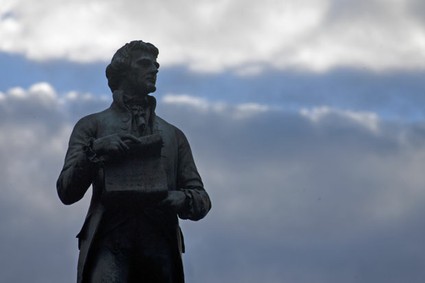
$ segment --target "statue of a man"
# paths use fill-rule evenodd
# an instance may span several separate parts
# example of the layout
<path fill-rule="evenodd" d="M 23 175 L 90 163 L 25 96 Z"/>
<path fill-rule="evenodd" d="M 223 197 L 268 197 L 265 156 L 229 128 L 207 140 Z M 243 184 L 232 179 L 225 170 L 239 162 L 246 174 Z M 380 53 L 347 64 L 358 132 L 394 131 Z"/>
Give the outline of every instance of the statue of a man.
<path fill-rule="evenodd" d="M 140 41 L 133 41 L 126 44 L 116 52 L 106 70 L 109 86 L 113 93 L 113 101 L 110 107 L 104 111 L 83 117 L 75 126 L 71 135 L 64 165 L 57 182 L 57 192 L 63 204 L 71 204 L 80 200 L 91 185 L 92 189 L 92 198 L 85 222 L 77 237 L 80 250 L 78 264 L 78 283 L 106 283 L 125 282 L 178 283 L 184 282 L 181 254 L 184 250 L 183 239 L 177 218 L 195 220 L 203 218 L 211 208 L 211 203 L 195 165 L 189 144 L 182 131 L 155 115 L 156 99 L 148 94 L 156 90 L 156 80 L 159 66 L 157 62 L 158 50 L 154 45 Z"/>

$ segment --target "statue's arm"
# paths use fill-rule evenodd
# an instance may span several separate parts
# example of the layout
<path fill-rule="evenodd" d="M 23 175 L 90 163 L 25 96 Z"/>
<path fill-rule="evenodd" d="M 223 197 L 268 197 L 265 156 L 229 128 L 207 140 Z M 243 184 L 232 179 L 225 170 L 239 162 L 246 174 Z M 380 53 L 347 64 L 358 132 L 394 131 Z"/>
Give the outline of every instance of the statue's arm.
<path fill-rule="evenodd" d="M 183 132 L 177 129 L 178 149 L 178 163 L 177 176 L 178 178 L 177 183 L 178 189 L 184 192 L 186 196 L 186 207 L 179 212 L 179 217 L 182 219 L 198 220 L 203 218 L 208 213 L 211 208 L 211 202 L 209 196 L 205 190 L 200 176 L 197 170 L 189 144 Z"/>
<path fill-rule="evenodd" d="M 71 204 L 77 202 L 82 198 L 94 179 L 98 166 L 87 158 L 87 145 L 89 144 L 90 140 L 94 138 L 96 130 L 94 117 L 88 116 L 79 121 L 74 128 L 70 138 L 63 168 L 57 181 L 57 190 L 60 200 L 65 204 Z"/>

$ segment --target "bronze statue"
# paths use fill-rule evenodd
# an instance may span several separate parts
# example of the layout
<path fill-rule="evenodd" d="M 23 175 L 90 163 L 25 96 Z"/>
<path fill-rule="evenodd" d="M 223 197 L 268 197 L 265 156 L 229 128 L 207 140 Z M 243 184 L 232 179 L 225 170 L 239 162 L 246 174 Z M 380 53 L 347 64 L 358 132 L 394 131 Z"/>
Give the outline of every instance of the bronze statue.
<path fill-rule="evenodd" d="M 108 84 L 113 94 L 113 101 L 110 107 L 104 111 L 86 116 L 77 122 L 71 135 L 64 165 L 57 182 L 57 192 L 62 202 L 68 205 L 79 201 L 92 184 L 92 200 L 83 226 L 77 237 L 80 250 L 78 264 L 78 283 L 109 283 L 124 282 L 177 283 L 184 282 L 184 278 L 181 254 L 184 250 L 183 239 L 177 218 L 195 220 L 203 218 L 211 208 L 211 203 L 194 162 L 189 144 L 182 131 L 155 115 L 156 99 L 148 94 L 156 91 L 156 80 L 159 66 L 157 62 L 158 50 L 154 45 L 140 41 L 133 41 L 126 44 L 116 52 L 106 70 Z"/>

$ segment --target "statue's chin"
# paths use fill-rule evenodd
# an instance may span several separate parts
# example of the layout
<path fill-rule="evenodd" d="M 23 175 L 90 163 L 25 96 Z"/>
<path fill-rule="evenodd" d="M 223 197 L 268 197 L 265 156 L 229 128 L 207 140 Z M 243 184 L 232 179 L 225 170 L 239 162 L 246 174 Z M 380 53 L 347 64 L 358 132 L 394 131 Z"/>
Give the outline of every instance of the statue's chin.
<path fill-rule="evenodd" d="M 156 91 L 156 87 L 155 84 L 145 84 L 143 87 L 145 91 L 145 93 L 152 93 Z"/>
<path fill-rule="evenodd" d="M 147 88 L 148 89 L 148 93 L 152 93 L 156 91 L 156 86 L 152 86 Z"/>

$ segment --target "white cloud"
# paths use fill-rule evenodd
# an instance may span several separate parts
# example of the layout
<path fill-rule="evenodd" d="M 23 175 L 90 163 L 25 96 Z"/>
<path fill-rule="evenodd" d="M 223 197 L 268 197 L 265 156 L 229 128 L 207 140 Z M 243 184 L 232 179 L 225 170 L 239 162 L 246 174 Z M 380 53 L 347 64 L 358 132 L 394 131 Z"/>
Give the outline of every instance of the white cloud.
<path fill-rule="evenodd" d="M 264 105 L 256 103 L 242 103 L 244 104 L 240 104 L 235 107 L 235 117 L 240 118 L 244 118 L 249 117 L 253 115 L 260 114 L 271 110 L 269 106 Z"/>
<path fill-rule="evenodd" d="M 28 90 L 28 91 L 20 87 L 16 87 L 9 89 L 7 93 L 4 97 L 4 99 L 8 98 L 13 99 L 23 100 L 28 99 L 33 99 L 39 102 L 45 103 L 49 102 L 54 102 L 58 99 L 56 92 L 53 87 L 49 84 L 45 82 L 41 82 L 32 85 Z"/>
<path fill-rule="evenodd" d="M 255 103 L 244 103 L 240 104 L 232 105 L 222 102 L 211 102 L 206 99 L 184 94 L 183 95 L 175 94 L 167 94 L 162 98 L 162 102 L 166 104 L 176 105 L 183 106 L 188 106 L 195 110 L 200 111 L 207 112 L 211 111 L 219 113 L 225 113 L 233 117 L 238 119 L 242 119 L 250 117 L 254 115 L 260 114 L 271 110 L 271 107 L 266 105 Z"/>
<path fill-rule="evenodd" d="M 316 107 L 310 109 L 304 108 L 300 109 L 300 114 L 308 118 L 312 121 L 316 123 L 320 122 L 323 119 L 329 118 L 330 119 L 346 119 L 359 124 L 372 131 L 373 132 L 378 132 L 379 128 L 379 118 L 377 114 L 372 112 L 356 111 L 336 109 L 330 107 L 324 106 Z"/>
<path fill-rule="evenodd" d="M 185 105 L 193 106 L 194 107 L 201 110 L 207 110 L 210 106 L 207 100 L 201 98 L 188 95 L 180 95 L 171 94 L 164 96 L 162 99 L 163 102 L 168 104 Z"/>
<path fill-rule="evenodd" d="M 375 70 L 425 68 L 424 42 L 425 32 L 415 5 L 419 5 L 414 0 L 392 1 L 352 1 L 328 0 L 308 1 L 304 0 L 278 1 L 270 0 L 260 1 L 229 0 L 213 1 L 146 1 L 140 2 L 127 0 L 123 1 L 77 0 L 65 3 L 52 0 L 33 1 L 27 0 L 5 1 L 0 11 L 0 51 L 22 53 L 32 59 L 63 58 L 84 62 L 98 60 L 109 60 L 116 49 L 132 39 L 141 39 L 152 42 L 160 48 L 160 61 L 166 66 L 177 64 L 186 64 L 193 69 L 207 71 L 219 71 L 227 67 L 242 74 L 257 71 L 264 65 L 279 68 L 298 68 L 317 71 L 321 71 L 336 67 L 355 67 Z"/>

